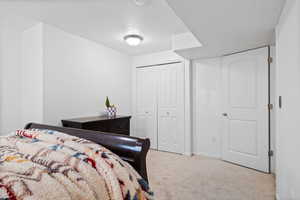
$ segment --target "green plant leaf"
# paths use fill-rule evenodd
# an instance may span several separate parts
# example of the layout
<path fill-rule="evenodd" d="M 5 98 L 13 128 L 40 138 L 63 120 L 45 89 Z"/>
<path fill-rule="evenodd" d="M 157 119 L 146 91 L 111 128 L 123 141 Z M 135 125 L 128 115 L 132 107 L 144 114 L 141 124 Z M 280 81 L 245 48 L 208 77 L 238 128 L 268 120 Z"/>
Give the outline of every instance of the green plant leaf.
<path fill-rule="evenodd" d="M 110 102 L 108 96 L 106 98 L 105 104 L 107 108 L 110 107 Z"/>

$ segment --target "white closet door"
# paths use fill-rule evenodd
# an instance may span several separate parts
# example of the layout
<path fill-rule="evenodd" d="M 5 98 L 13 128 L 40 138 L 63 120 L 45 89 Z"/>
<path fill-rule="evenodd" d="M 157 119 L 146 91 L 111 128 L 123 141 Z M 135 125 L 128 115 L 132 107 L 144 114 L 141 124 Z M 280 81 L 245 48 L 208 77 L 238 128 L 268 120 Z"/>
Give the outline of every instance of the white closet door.
<path fill-rule="evenodd" d="M 149 138 L 151 142 L 151 148 L 157 149 L 157 85 L 157 72 L 153 68 L 149 67 L 150 68 L 137 68 L 137 81 L 136 83 L 137 91 L 136 124 L 136 136 L 143 138 Z"/>
<path fill-rule="evenodd" d="M 268 172 L 268 88 L 268 65 L 267 61 L 268 57 L 268 52 L 266 47 L 261 49 L 255 50 L 224 57 L 223 62 L 223 67 L 224 93 L 225 97 L 224 101 L 225 105 L 224 111 L 223 142 L 223 159 L 237 164 L 256 169 L 261 171 Z"/>
<path fill-rule="evenodd" d="M 183 63 L 177 63 L 175 64 L 171 64 L 159 66 L 159 70 L 158 101 L 158 149 L 160 150 L 178 153 L 184 153 L 184 68 Z"/>

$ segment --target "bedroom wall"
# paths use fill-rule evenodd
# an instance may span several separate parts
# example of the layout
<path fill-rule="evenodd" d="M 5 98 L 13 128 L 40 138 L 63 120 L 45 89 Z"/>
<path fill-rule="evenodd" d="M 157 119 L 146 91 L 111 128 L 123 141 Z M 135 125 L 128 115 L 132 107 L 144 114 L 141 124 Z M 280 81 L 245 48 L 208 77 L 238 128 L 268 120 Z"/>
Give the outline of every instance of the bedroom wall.
<path fill-rule="evenodd" d="M 131 57 L 97 43 L 63 31 L 50 25 L 44 25 L 43 32 L 43 36 L 44 50 L 43 54 L 44 58 L 44 122 L 55 125 L 60 124 L 60 119 L 79 117 L 83 116 L 98 115 L 103 112 L 105 97 L 109 96 L 111 102 L 117 106 L 119 114 L 131 114 Z"/>
<path fill-rule="evenodd" d="M 23 128 L 26 123 L 31 122 L 42 122 L 56 125 L 60 123 L 60 119 L 92 115 L 97 115 L 103 112 L 105 96 L 109 96 L 112 102 L 117 105 L 119 114 L 131 114 L 131 57 L 97 43 L 85 39 L 63 31 L 49 25 L 45 25 L 33 20 L 15 16 L 8 16 L 7 19 L 0 19 L 0 127 L 0 134 L 4 135 L 18 128 Z"/>
<path fill-rule="evenodd" d="M 22 34 L 21 59 L 21 71 L 20 69 L 21 77 L 20 79 L 21 85 L 21 122 L 24 125 L 30 122 L 34 122 L 41 123 L 43 122 L 43 50 L 42 35 L 43 27 L 42 23 L 38 23 L 38 24 L 25 30 Z"/>
<path fill-rule="evenodd" d="M 276 130 L 277 134 L 276 147 L 277 152 L 276 173 L 277 199 L 281 200 L 290 199 L 300 199 L 300 175 L 299 171 L 300 167 L 299 155 L 300 127 L 299 113 L 300 107 L 300 55 L 300 2 L 297 0 L 287 0 L 285 7 L 281 15 L 279 23 L 276 29 L 276 57 L 277 61 L 276 74 L 276 96 L 282 96 L 282 108 L 280 109 L 276 105 L 276 123 L 277 125 Z"/>
<path fill-rule="evenodd" d="M 193 131 L 193 150 L 194 154 L 200 155 L 204 155 L 219 158 L 221 158 L 221 117 L 220 113 L 222 113 L 221 108 L 222 99 L 221 80 L 221 58 L 214 58 L 210 59 L 193 60 L 193 64 Z"/>
<path fill-rule="evenodd" d="M 1 96 L 1 135 L 5 134 L 21 126 L 21 123 L 19 115 L 20 107 L 20 91 L 21 91 L 19 82 L 20 78 L 20 74 L 19 72 L 21 63 L 19 59 L 21 54 L 20 50 L 21 44 L 21 34 L 16 27 L 6 24 L 2 26 L 1 37 L 1 74 L 0 72 L 1 80 L 0 86 Z"/>
<path fill-rule="evenodd" d="M 37 23 L 32 20 L 14 16 L 10 16 L 6 17 L 2 17 L 0 20 L 0 75 L 0 132 L 1 135 L 7 134 L 11 131 L 24 127 L 21 119 L 22 108 L 21 81 L 22 45 L 22 37 L 23 31 L 35 25 Z"/>

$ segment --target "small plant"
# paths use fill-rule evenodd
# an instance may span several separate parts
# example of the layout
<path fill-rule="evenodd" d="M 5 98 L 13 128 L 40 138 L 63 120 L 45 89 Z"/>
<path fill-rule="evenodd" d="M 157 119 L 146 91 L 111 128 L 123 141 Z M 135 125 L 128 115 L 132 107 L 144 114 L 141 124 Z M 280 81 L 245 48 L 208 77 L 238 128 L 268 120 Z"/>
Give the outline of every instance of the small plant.
<path fill-rule="evenodd" d="M 110 103 L 108 96 L 106 98 L 105 105 L 108 109 L 110 106 L 111 108 Z"/>
<path fill-rule="evenodd" d="M 105 104 L 106 108 L 107 108 L 106 110 L 108 117 L 112 117 L 116 116 L 116 112 L 117 112 L 116 108 L 114 104 L 111 105 L 108 97 L 106 97 Z"/>

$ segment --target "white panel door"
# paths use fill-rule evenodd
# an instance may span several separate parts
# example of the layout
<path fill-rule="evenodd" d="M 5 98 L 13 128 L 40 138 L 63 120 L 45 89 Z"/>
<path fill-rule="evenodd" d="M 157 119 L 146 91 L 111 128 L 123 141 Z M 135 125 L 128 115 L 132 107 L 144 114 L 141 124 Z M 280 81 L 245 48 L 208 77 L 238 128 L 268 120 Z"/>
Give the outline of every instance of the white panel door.
<path fill-rule="evenodd" d="M 178 153 L 184 153 L 184 67 L 183 63 L 176 63 L 174 64 L 170 64 L 157 67 L 159 72 L 158 91 L 158 149 L 160 150 Z"/>
<path fill-rule="evenodd" d="M 137 72 L 137 84 L 136 82 L 137 92 L 136 123 L 136 136 L 143 138 L 149 138 L 151 143 L 151 148 L 157 149 L 157 74 L 156 70 L 151 67 L 147 68 L 138 68 L 136 74 Z"/>
<path fill-rule="evenodd" d="M 269 172 L 268 155 L 268 71 L 268 51 L 266 47 L 259 49 L 227 56 L 223 58 L 223 75 L 224 98 L 223 129 L 223 149 L 222 154 L 224 160 L 244 166 L 266 172 Z"/>

